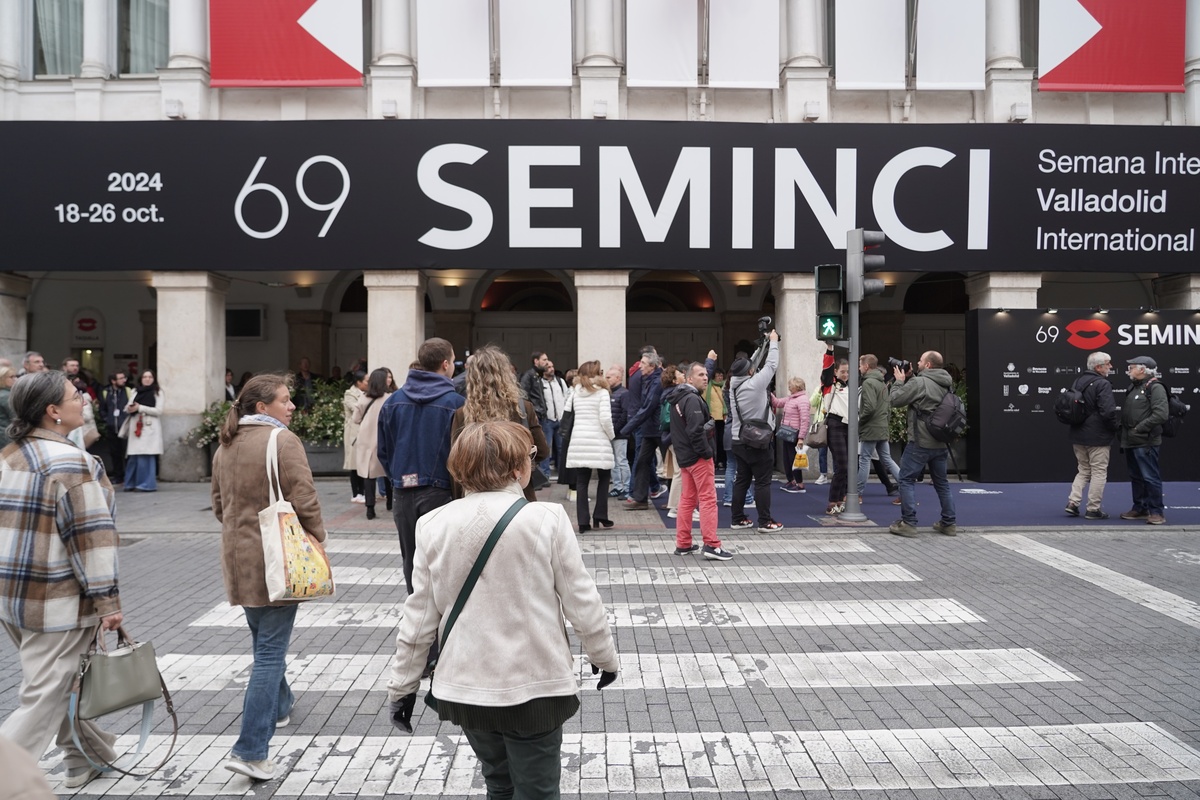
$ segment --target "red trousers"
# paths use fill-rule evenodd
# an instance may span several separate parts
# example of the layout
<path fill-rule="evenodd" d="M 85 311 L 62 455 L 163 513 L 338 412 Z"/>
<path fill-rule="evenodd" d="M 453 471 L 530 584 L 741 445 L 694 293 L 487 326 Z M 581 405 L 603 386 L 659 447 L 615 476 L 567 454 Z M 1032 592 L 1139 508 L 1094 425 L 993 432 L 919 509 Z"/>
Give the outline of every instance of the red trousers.
<path fill-rule="evenodd" d="M 680 467 L 680 479 L 682 487 L 679 504 L 677 508 L 676 529 L 677 547 L 686 548 L 692 545 L 693 510 L 699 507 L 700 512 L 700 523 L 702 538 L 705 545 L 715 548 L 721 547 L 721 542 L 717 535 L 718 523 L 717 499 L 714 478 L 714 462 L 710 459 L 701 459 L 687 467 Z"/>

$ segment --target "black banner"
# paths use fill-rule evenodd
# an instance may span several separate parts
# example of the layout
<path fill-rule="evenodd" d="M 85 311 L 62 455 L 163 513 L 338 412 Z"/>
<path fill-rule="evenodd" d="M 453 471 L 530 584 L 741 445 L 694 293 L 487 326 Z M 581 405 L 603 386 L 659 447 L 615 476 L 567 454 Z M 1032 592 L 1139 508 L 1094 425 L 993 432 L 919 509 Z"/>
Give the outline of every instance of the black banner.
<path fill-rule="evenodd" d="M 1200 149 L 1193 128 L 1035 125 L 805 125 L 613 121 L 347 121 L 296 122 L 142 122 L 106 123 L 11 122 L 0 124 L 3 194 L 0 204 L 0 245 L 12 270 L 566 268 L 800 271 L 843 258 L 846 230 L 861 226 L 885 231 L 887 270 L 989 270 L 1188 271 L 1195 265 L 1196 234 L 1192 199 L 1200 187 Z"/>
<path fill-rule="evenodd" d="M 1165 439 L 1160 451 L 1163 481 L 1200 481 L 1200 460 L 1195 456 L 1200 440 L 1200 312 L 1113 310 L 1103 314 L 1087 309 L 1059 309 L 1053 313 L 1036 310 L 975 310 L 968 314 L 968 353 L 973 355 L 968 375 L 971 476 L 986 482 L 1068 482 L 1074 479 L 1076 463 L 1068 437 L 1069 427 L 1058 420 L 1053 411 L 1054 400 L 1086 367 L 1087 355 L 1097 350 L 1112 357 L 1113 370 L 1109 377 L 1117 406 L 1121 406 L 1131 382 L 1125 373 L 1127 359 L 1146 355 L 1156 360 L 1161 379 L 1171 392 L 1193 407 L 1177 437 Z M 1108 476 L 1110 481 L 1128 481 L 1128 474 L 1118 440 L 1114 441 Z M 1129 499 L 1113 486 L 1107 494 Z M 1110 499 L 1109 504 L 1124 510 L 1120 503 Z"/>

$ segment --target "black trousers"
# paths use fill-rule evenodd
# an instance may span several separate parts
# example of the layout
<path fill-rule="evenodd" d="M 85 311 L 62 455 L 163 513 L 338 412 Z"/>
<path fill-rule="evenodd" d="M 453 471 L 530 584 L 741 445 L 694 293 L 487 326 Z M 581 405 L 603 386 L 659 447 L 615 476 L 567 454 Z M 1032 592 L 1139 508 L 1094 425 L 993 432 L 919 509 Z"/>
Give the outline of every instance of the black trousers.
<path fill-rule="evenodd" d="M 426 513 L 449 503 L 453 499 L 450 490 L 431 486 L 422 486 L 408 489 L 402 488 L 393 488 L 394 506 L 393 513 L 398 532 L 405 580 L 408 595 L 413 593 L 412 575 L 415 552 L 415 530 L 418 519 Z"/>
<path fill-rule="evenodd" d="M 589 523 L 588 487 L 591 479 L 591 468 L 572 468 L 576 478 L 575 486 L 577 494 L 577 519 L 581 527 Z M 597 469 L 598 484 L 594 519 L 608 519 L 607 504 L 608 506 L 611 470 Z"/>
<path fill-rule="evenodd" d="M 464 728 L 463 732 L 480 763 L 489 800 L 505 800 L 516 797 L 526 800 L 558 800 L 560 793 L 562 746 L 562 726 L 550 731 L 532 734 L 513 731 L 496 732 Z"/>
<path fill-rule="evenodd" d="M 661 441 L 661 437 L 642 436 L 633 469 L 633 479 L 630 497 L 637 502 L 648 502 L 649 489 L 653 482 L 654 461 L 656 453 Z"/>
<path fill-rule="evenodd" d="M 846 498 L 848 489 L 848 427 L 840 417 L 832 414 L 826 416 L 828 435 L 828 450 L 833 459 L 833 466 L 834 474 L 829 486 L 828 503 L 840 503 Z M 857 459 L 855 465 L 857 477 Z"/>
<path fill-rule="evenodd" d="M 364 496 L 364 480 L 355 470 L 351 470 L 349 473 L 350 482 L 352 491 L 352 497 L 360 496 Z"/>
<path fill-rule="evenodd" d="M 732 518 L 735 522 L 745 517 L 745 501 L 747 492 L 751 482 L 755 484 L 755 505 L 760 526 L 771 521 L 771 480 L 774 462 L 774 446 L 761 449 L 751 447 L 735 442 L 732 451 L 737 463 L 732 500 Z"/>

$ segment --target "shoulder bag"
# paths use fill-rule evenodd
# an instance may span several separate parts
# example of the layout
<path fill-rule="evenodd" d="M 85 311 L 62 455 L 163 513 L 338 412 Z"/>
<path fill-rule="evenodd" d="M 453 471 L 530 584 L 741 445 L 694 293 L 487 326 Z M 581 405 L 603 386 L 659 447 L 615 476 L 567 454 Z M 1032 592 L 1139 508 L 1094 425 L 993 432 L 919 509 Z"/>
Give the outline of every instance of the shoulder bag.
<path fill-rule="evenodd" d="M 86 653 L 81 656 L 79 672 L 75 676 L 69 700 L 68 715 L 73 742 L 92 767 L 103 773 L 112 771 L 139 778 L 149 777 L 166 763 L 174 751 L 178 734 L 178 721 L 171 696 L 157 666 L 153 645 L 148 642 L 135 642 L 123 627 L 118 628 L 118 648 L 110 653 L 105 645 L 103 628 L 98 624 L 95 637 Z M 83 746 L 79 732 L 79 721 L 93 719 L 140 705 L 143 709 L 138 747 L 134 755 L 143 753 L 152 727 L 154 703 L 160 698 L 164 699 L 166 709 L 173 722 L 172 744 L 160 763 L 147 772 L 137 773 L 125 770 L 101 759 L 98 764 Z"/>
<path fill-rule="evenodd" d="M 494 549 L 502 533 L 517 514 L 529 502 L 523 497 L 519 497 L 508 509 L 495 525 L 472 567 L 461 589 L 443 630 L 440 642 L 439 653 L 444 652 L 448 637 L 454 625 L 473 589 L 491 553 Z M 438 705 L 432 689 L 434 670 L 431 674 L 431 685 L 424 698 L 425 705 L 437 712 Z"/>
<path fill-rule="evenodd" d="M 738 442 L 754 449 L 766 449 L 771 446 L 774 434 L 771 424 L 762 419 L 747 419 L 741 411 L 736 389 L 731 388 L 731 392 L 740 425 L 739 430 Z"/>
<path fill-rule="evenodd" d="M 269 506 L 258 513 L 259 524 L 264 554 L 265 576 L 270 602 L 306 600 L 334 595 L 335 589 L 330 563 L 321 544 L 313 535 L 302 528 L 292 504 L 284 498 L 279 478 L 277 439 L 283 428 L 274 428 L 271 433 L 266 452 L 266 466 L 269 488 Z"/>

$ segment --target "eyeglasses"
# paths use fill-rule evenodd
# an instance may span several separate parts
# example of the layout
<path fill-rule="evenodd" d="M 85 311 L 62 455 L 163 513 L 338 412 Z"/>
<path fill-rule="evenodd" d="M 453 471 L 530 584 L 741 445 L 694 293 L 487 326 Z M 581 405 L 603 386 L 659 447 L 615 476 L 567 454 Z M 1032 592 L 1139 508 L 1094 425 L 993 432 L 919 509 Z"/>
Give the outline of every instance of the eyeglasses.
<path fill-rule="evenodd" d="M 530 460 L 535 463 L 537 459 L 537 446 L 531 446 L 529 453 Z"/>

